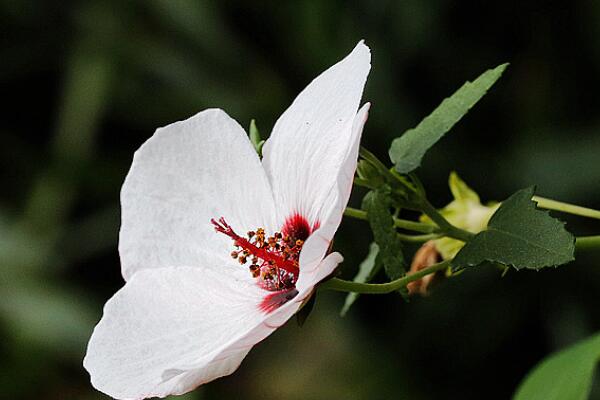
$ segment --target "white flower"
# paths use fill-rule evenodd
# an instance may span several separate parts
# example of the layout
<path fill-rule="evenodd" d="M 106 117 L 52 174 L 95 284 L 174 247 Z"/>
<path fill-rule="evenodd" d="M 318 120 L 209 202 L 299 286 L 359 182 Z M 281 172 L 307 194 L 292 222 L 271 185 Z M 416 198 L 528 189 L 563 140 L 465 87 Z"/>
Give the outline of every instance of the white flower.
<path fill-rule="evenodd" d="M 358 109 L 370 64 L 370 51 L 361 41 L 347 57 L 323 73 L 308 85 L 276 123 L 270 138 L 264 145 L 262 163 L 243 129 L 222 110 L 211 109 L 160 129 L 137 151 L 121 192 L 122 214 L 119 248 L 125 285 L 105 304 L 103 317 L 92 334 L 84 361 L 93 385 L 100 391 L 119 399 L 137 399 L 185 393 L 204 383 L 233 372 L 252 347 L 292 317 L 312 293 L 316 284 L 329 275 L 342 260 L 340 253 L 327 254 L 350 194 L 362 128 L 367 118 L 368 104 Z"/>

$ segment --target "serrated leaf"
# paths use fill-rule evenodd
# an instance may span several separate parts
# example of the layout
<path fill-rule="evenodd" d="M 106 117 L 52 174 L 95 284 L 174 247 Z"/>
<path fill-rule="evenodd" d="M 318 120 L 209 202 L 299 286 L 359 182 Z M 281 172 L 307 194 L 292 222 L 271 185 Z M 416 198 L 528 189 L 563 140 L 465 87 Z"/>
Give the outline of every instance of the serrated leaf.
<path fill-rule="evenodd" d="M 367 213 L 367 217 L 374 236 L 375 242 L 379 246 L 381 259 L 387 276 L 392 280 L 402 277 L 405 273 L 405 268 L 402 250 L 402 244 L 396 232 L 394 225 L 393 217 L 390 211 L 391 201 L 389 193 L 383 189 L 369 192 L 363 200 L 363 208 Z"/>
<path fill-rule="evenodd" d="M 379 255 L 379 246 L 375 243 L 371 243 L 368 254 L 359 266 L 358 272 L 353 280 L 354 282 L 365 283 L 371 281 L 380 269 L 382 265 Z M 343 318 L 357 299 L 358 299 L 359 295 L 358 293 L 350 292 L 346 297 L 344 305 L 339 313 Z"/>
<path fill-rule="evenodd" d="M 586 400 L 590 393 L 593 381 L 593 377 L 596 365 L 600 357 L 600 333 L 563 350 L 551 355 L 538 364 L 524 379 L 513 396 L 513 400 Z"/>
<path fill-rule="evenodd" d="M 480 264 L 485 261 L 496 262 L 519 269 L 537 269 L 564 264 L 574 259 L 575 241 L 573 235 L 566 230 L 563 222 L 550 216 L 548 212 L 538 209 L 532 199 L 535 189 L 531 187 L 517 192 L 504 202 L 493 215 L 489 221 L 487 229 L 479 233 L 464 246 L 457 255 L 452 264 L 454 269 L 459 269 Z"/>
<path fill-rule="evenodd" d="M 401 173 L 408 173 L 419 167 L 424 154 L 438 141 L 480 100 L 503 73 L 508 64 L 503 64 L 495 68 L 486 71 L 473 82 L 467 82 L 451 96 L 447 98 L 428 116 L 420 122 L 418 126 L 405 132 L 402 136 L 394 140 L 389 151 L 390 158 L 395 165 L 396 170 Z"/>

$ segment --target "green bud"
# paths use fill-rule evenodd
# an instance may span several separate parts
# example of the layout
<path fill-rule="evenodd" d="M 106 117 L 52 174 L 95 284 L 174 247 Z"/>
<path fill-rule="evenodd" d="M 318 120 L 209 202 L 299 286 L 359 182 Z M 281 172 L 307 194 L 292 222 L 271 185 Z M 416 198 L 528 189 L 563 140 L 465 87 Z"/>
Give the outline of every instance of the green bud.
<path fill-rule="evenodd" d="M 494 202 L 483 205 L 477 193 L 473 190 L 453 171 L 449 178 L 449 186 L 454 198 L 455 199 L 439 211 L 449 222 L 455 226 L 473 233 L 478 233 L 485 229 L 489 220 L 501 204 Z M 454 239 L 445 237 L 440 239 L 435 240 L 436 249 L 442 256 L 444 260 L 454 258 L 460 249 L 464 246 L 464 242 Z M 431 222 L 430 218 L 424 215 L 420 218 L 422 222 Z"/>
<path fill-rule="evenodd" d="M 259 131 L 256 125 L 256 123 L 255 119 L 252 119 L 250 123 L 249 132 L 249 134 L 250 140 L 260 157 L 261 155 L 262 157 L 262 148 L 264 144 L 265 141 L 261 139 L 261 136 Z"/>
<path fill-rule="evenodd" d="M 357 173 L 358 177 L 367 181 L 375 186 L 378 186 L 384 183 L 384 179 L 374 166 L 370 163 L 362 159 L 358 161 L 357 168 Z"/>

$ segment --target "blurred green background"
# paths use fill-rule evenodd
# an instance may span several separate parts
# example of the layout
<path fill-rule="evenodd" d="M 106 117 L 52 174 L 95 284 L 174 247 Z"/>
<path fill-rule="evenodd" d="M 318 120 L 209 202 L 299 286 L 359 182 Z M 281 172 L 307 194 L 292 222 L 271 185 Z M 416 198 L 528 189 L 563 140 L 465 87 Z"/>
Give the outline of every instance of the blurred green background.
<path fill-rule="evenodd" d="M 438 207 L 451 200 L 445 182 L 453 168 L 487 200 L 503 199 L 518 189 L 536 183 L 541 195 L 600 209 L 600 120 L 597 101 L 600 84 L 600 3 L 594 0 L 565 2 L 521 1 L 492 2 L 440 0 L 259 2 L 170 0 L 128 1 L 0 1 L 0 83 L 3 97 L 0 160 L 0 397 L 10 399 L 105 399 L 92 389 L 81 365 L 87 340 L 106 300 L 123 284 L 118 263 L 119 191 L 135 150 L 160 126 L 183 119 L 207 107 L 223 107 L 245 127 L 253 117 L 265 134 L 299 91 L 320 72 L 348 53 L 361 37 L 372 48 L 373 64 L 364 99 L 374 103 L 362 142 L 383 159 L 392 139 L 413 126 L 465 81 L 502 62 L 512 62 L 509 70 L 483 101 L 428 154 L 419 172 Z M 202 387 L 186 399 L 248 398 L 313 399 L 507 399 L 525 373 L 544 355 L 600 329 L 600 253 L 580 253 L 577 262 L 553 271 L 508 273 L 503 279 L 493 268 L 469 272 L 438 286 L 430 297 L 405 303 L 398 295 L 362 297 L 344 320 L 337 315 L 345 296 L 338 293 L 319 293 L 315 310 L 302 329 L 292 321 L 254 349 L 235 374 Z M 345 255 L 342 274 L 351 277 L 372 239 L 365 223 L 345 220 L 335 244 Z M 578 234 L 600 233 L 599 222 L 568 218 L 568 227 Z M 351 203 L 358 205 L 362 193 L 357 190 Z M 598 384 L 593 396 L 600 399 Z"/>

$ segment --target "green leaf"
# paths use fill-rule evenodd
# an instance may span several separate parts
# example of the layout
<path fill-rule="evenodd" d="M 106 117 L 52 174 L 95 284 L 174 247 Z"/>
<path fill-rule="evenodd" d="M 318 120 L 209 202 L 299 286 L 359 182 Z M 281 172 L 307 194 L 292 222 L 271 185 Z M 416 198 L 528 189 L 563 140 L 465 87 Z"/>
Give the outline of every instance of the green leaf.
<path fill-rule="evenodd" d="M 379 246 L 381 259 L 387 276 L 392 280 L 398 279 L 405 274 L 404 261 L 402 250 L 402 244 L 396 232 L 394 225 L 393 217 L 390 212 L 391 200 L 389 193 L 389 189 L 384 185 L 383 189 L 379 189 L 368 193 L 363 200 L 363 208 L 367 213 L 367 218 L 374 235 L 375 242 Z"/>
<path fill-rule="evenodd" d="M 371 281 L 380 269 L 382 265 L 381 258 L 378 257 L 379 251 L 379 246 L 375 243 L 371 243 L 367 257 L 363 260 L 359 266 L 359 271 L 353 280 L 354 282 L 365 283 Z M 340 312 L 340 314 L 343 318 L 360 295 L 357 293 L 350 292 L 346 297 L 344 305 Z"/>
<path fill-rule="evenodd" d="M 591 390 L 595 368 L 600 356 L 600 333 L 563 350 L 553 354 L 541 361 L 525 378 L 519 386 L 512 400 L 584 400 L 588 398 Z"/>
<path fill-rule="evenodd" d="M 261 136 L 259 131 L 256 125 L 256 123 L 255 119 L 252 119 L 250 123 L 249 132 L 249 134 L 250 140 L 253 145 L 259 156 L 262 156 L 262 148 L 265 142 L 265 141 L 261 139 Z"/>
<path fill-rule="evenodd" d="M 503 64 L 495 68 L 487 71 L 472 82 L 467 82 L 450 97 L 445 99 L 431 114 L 421 121 L 417 127 L 407 131 L 400 137 L 394 140 L 389 151 L 390 158 L 395 165 L 396 170 L 401 173 L 408 173 L 419 167 L 422 159 L 427 150 L 444 136 L 486 93 L 502 74 L 509 64 Z"/>
<path fill-rule="evenodd" d="M 531 187 L 517 192 L 504 202 L 490 219 L 487 229 L 479 233 L 465 245 L 457 255 L 452 264 L 455 269 L 479 265 L 485 261 L 496 262 L 519 269 L 537 269 L 564 264 L 574 259 L 575 240 L 572 234 L 565 229 L 563 222 L 550 216 L 547 211 L 539 210 L 532 199 L 535 189 Z"/>

